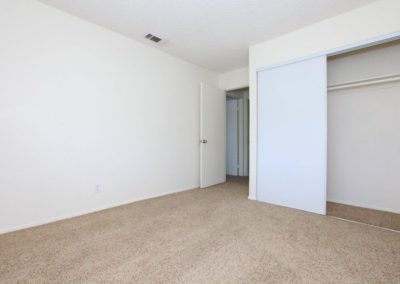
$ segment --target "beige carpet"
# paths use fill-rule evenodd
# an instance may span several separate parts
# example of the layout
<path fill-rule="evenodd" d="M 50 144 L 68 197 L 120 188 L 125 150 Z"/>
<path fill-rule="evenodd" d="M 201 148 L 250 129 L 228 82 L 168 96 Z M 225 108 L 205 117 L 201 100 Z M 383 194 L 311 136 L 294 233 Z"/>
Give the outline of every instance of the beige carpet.
<path fill-rule="evenodd" d="M 400 283 L 400 234 L 387 230 L 247 200 L 248 193 L 245 180 L 230 179 L 228 183 L 204 190 L 199 189 L 141 202 L 18 232 L 0 236 L 0 283 L 95 283 L 99 282 L 150 283 L 343 283 Z"/>

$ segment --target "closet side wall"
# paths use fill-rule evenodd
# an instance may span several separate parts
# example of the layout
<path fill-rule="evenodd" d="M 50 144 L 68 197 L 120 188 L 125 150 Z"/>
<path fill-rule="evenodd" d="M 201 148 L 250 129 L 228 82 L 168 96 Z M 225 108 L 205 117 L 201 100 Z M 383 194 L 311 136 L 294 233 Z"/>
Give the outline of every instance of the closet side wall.
<path fill-rule="evenodd" d="M 328 97 L 328 190 L 327 195 L 328 201 L 393 212 L 400 213 L 400 82 L 395 82 L 329 92 Z M 328 61 L 328 85 L 337 84 L 380 76 L 400 74 L 400 42 L 390 44 L 332 58 Z"/>

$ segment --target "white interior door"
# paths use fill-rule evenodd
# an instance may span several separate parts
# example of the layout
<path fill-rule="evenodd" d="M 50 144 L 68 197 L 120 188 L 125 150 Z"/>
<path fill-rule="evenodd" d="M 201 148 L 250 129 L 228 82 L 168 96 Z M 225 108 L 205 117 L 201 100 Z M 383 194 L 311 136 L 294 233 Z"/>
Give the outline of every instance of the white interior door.
<path fill-rule="evenodd" d="M 201 82 L 200 102 L 201 107 L 200 114 L 200 187 L 203 188 L 222 183 L 226 181 L 226 162 L 225 158 L 226 152 L 226 101 L 225 92 L 215 87 L 202 83 Z"/>
<path fill-rule="evenodd" d="M 258 99 L 257 186 L 257 200 L 321 214 L 325 214 L 326 210 L 327 117 L 327 84 L 326 57 L 323 56 L 266 70 L 258 73 Z"/>

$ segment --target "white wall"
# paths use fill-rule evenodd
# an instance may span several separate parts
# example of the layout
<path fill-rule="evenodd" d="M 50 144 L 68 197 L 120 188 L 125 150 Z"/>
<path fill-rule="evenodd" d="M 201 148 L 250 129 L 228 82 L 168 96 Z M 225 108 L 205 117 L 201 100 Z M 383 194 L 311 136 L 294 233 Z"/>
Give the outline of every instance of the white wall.
<path fill-rule="evenodd" d="M 328 188 L 327 195 L 329 201 L 375 209 L 400 213 L 400 82 L 396 82 L 329 92 L 328 99 Z M 371 48 L 364 51 L 332 58 L 328 63 L 328 84 L 337 84 L 379 76 L 400 74 L 400 41 L 396 44 L 390 44 L 375 48 Z"/>
<path fill-rule="evenodd" d="M 32 0 L 0 1 L 0 217 L 0 233 L 145 198 L 198 187 L 199 180 L 199 82 L 203 81 L 217 85 L 217 76 L 210 72 L 132 40 Z M 102 193 L 95 193 L 96 184 L 100 186 Z"/>
<path fill-rule="evenodd" d="M 396 0 L 381 0 L 304 28 L 282 36 L 250 47 L 249 70 L 250 84 L 250 182 L 249 199 L 255 199 L 256 195 L 256 168 L 257 146 L 256 142 L 257 134 L 257 70 L 272 65 L 326 51 L 331 49 L 338 48 L 400 31 L 400 18 L 397 13 L 400 9 L 400 1 Z"/>
<path fill-rule="evenodd" d="M 227 72 L 219 75 L 218 82 L 219 80 L 219 88 L 223 90 L 233 90 L 248 87 L 249 85 L 249 71 L 248 66 L 244 68 L 238 69 Z"/>

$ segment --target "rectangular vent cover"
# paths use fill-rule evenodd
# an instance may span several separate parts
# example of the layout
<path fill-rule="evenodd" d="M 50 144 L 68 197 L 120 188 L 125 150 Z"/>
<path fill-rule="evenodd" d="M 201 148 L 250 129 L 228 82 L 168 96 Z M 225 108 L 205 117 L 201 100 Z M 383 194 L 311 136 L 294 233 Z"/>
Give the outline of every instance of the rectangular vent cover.
<path fill-rule="evenodd" d="M 147 34 L 145 37 L 145 38 L 150 40 L 156 43 L 159 43 L 162 39 L 158 37 L 151 34 Z"/>

